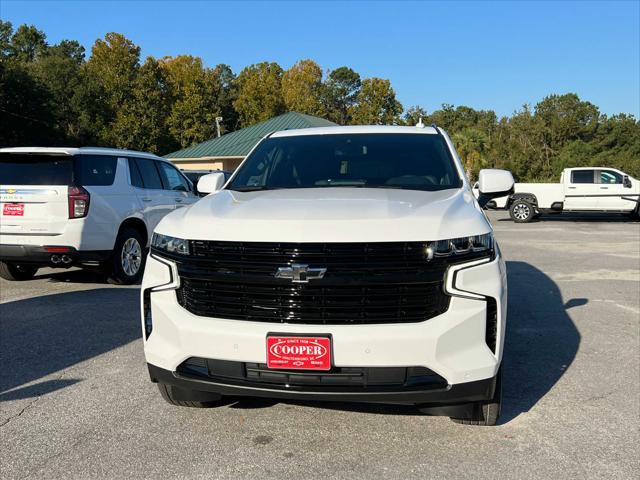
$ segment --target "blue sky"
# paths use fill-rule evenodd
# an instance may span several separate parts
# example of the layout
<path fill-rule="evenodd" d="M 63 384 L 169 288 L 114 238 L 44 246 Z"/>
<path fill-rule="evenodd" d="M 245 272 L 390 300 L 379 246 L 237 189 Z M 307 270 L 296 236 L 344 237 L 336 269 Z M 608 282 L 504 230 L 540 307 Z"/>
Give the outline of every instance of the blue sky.
<path fill-rule="evenodd" d="M 312 58 L 325 69 L 348 65 L 365 77 L 376 76 L 390 79 L 404 108 L 418 104 L 432 111 L 444 103 L 494 110 L 500 115 L 508 115 L 526 103 L 534 104 L 547 94 L 573 92 L 599 106 L 602 112 L 609 114 L 624 112 L 640 117 L 640 1 L 610 2 L 328 2 L 260 2 L 166 1 L 162 2 L 96 1 L 28 1 L 0 0 L 0 17 L 17 25 L 24 23 L 32 24 L 45 31 L 51 44 L 66 38 L 78 40 L 89 49 L 95 39 L 110 31 L 121 32 L 142 47 L 143 55 L 160 56 L 186 54 L 201 56 L 207 65 L 229 64 L 236 73 L 246 65 L 266 60 L 275 61 L 285 68 L 302 58 Z"/>

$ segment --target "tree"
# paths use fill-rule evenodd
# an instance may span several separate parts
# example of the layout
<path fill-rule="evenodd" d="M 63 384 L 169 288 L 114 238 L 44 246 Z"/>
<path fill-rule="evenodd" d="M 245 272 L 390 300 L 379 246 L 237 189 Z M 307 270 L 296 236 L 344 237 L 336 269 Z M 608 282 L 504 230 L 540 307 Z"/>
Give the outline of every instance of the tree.
<path fill-rule="evenodd" d="M 282 79 L 282 91 L 284 103 L 287 110 L 318 116 L 323 115 L 322 94 L 322 71 L 319 65 L 311 60 L 300 60 L 284 73 Z"/>
<path fill-rule="evenodd" d="M 357 103 L 352 109 L 352 123 L 357 124 L 380 124 L 385 125 L 397 123 L 402 110 L 402 105 L 396 100 L 395 93 L 391 85 L 389 80 L 377 78 L 370 78 L 364 80 L 357 97 Z"/>
<path fill-rule="evenodd" d="M 238 126 L 239 119 L 238 114 L 233 105 L 237 94 L 235 87 L 235 76 L 230 67 L 224 64 L 219 64 L 213 69 L 213 73 L 216 78 L 219 89 L 218 98 L 218 103 L 221 114 L 223 118 L 223 122 L 221 126 L 222 133 L 235 130 Z"/>
<path fill-rule="evenodd" d="M 19 63 L 0 61 L 0 146 L 49 145 L 54 145 L 58 142 L 49 102 L 48 92 L 30 75 L 29 70 Z"/>
<path fill-rule="evenodd" d="M 77 42 L 64 40 L 58 44 L 47 48 L 31 65 L 31 70 L 34 78 L 49 93 L 48 104 L 53 116 L 60 143 L 77 143 L 79 139 L 80 129 L 78 122 L 78 113 L 70 100 L 76 94 L 83 80 L 81 69 L 84 59 L 84 48 Z"/>
<path fill-rule="evenodd" d="M 170 115 L 167 120 L 169 131 L 181 148 L 212 138 L 215 134 L 215 118 L 223 113 L 219 102 L 227 91 L 229 80 L 227 76 L 230 71 L 222 68 L 216 70 L 204 69 L 201 58 L 189 56 L 179 56 L 173 58 L 169 57 L 162 59 L 162 66 L 166 72 L 173 104 Z"/>
<path fill-rule="evenodd" d="M 45 51 L 47 47 L 46 36 L 43 32 L 37 29 L 33 26 L 21 25 L 15 32 L 11 38 L 10 51 L 10 55 L 14 57 L 21 62 L 31 62 Z"/>
<path fill-rule="evenodd" d="M 106 34 L 104 40 L 99 39 L 93 44 L 91 56 L 87 63 L 87 72 L 91 75 L 103 86 L 109 107 L 115 111 L 130 98 L 132 89 L 139 66 L 140 54 L 140 48 L 122 34 L 110 32 Z"/>
<path fill-rule="evenodd" d="M 453 134 L 452 140 L 461 159 L 468 176 L 473 180 L 477 178 L 479 170 L 488 165 L 486 154 L 489 142 L 487 137 L 484 132 L 476 128 L 467 128 Z"/>
<path fill-rule="evenodd" d="M 351 121 L 351 110 L 355 104 L 361 85 L 360 75 L 350 68 L 344 66 L 336 69 L 330 72 L 324 86 L 323 93 L 323 97 L 324 109 L 328 118 L 329 119 L 341 125 L 348 125 Z"/>
<path fill-rule="evenodd" d="M 428 115 L 426 110 L 419 106 L 413 106 L 408 109 L 404 115 L 403 119 L 405 125 L 410 126 L 415 126 L 422 118 L 422 122 L 426 125 Z"/>
<path fill-rule="evenodd" d="M 158 154 L 174 146 L 171 142 L 167 125 L 167 120 L 170 110 L 170 103 L 169 88 L 165 71 L 154 57 L 148 57 L 135 79 L 131 98 L 118 110 L 116 118 L 110 129 L 113 144 L 118 147 L 147 151 Z"/>
<path fill-rule="evenodd" d="M 238 113 L 240 126 L 245 127 L 281 114 L 285 112 L 285 106 L 282 94 L 282 81 L 283 69 L 276 63 L 263 62 L 249 66 L 242 70 L 236 79 L 237 97 L 233 104 Z"/>
<path fill-rule="evenodd" d="M 597 107 L 588 102 L 581 101 L 576 94 L 567 94 L 563 95 L 551 95 L 546 97 L 535 106 L 535 116 L 540 122 L 542 130 L 543 175 L 547 176 L 552 174 L 552 158 L 559 154 L 563 147 L 569 142 L 577 140 L 586 140 L 592 137 L 596 130 L 600 115 Z"/>
<path fill-rule="evenodd" d="M 13 35 L 13 27 L 11 22 L 0 20 L 0 58 L 6 58 L 10 55 L 11 51 L 11 38 Z"/>

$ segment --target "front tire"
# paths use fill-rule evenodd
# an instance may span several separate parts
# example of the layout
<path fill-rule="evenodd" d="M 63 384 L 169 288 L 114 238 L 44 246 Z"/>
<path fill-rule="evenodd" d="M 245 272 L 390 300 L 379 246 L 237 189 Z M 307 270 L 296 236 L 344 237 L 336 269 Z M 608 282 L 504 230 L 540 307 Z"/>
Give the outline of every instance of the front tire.
<path fill-rule="evenodd" d="M 452 421 L 456 423 L 468 425 L 485 426 L 494 426 L 497 424 L 501 411 L 502 389 L 502 368 L 500 368 L 496 377 L 496 383 L 493 398 L 486 402 L 477 402 L 474 406 L 473 413 L 470 418 L 451 418 Z"/>
<path fill-rule="evenodd" d="M 511 205 L 509 209 L 510 216 L 512 220 L 516 223 L 527 223 L 533 220 L 536 215 L 535 209 L 532 204 L 528 201 L 523 199 L 516 199 Z"/>
<path fill-rule="evenodd" d="M 219 395 L 212 393 L 187 390 L 163 383 L 158 383 L 158 388 L 163 399 L 168 403 L 175 406 L 198 408 L 210 408 L 219 405 L 222 397 Z"/>
<path fill-rule="evenodd" d="M 35 266 L 17 264 L 0 262 L 0 278 L 10 281 L 24 281 L 32 279 L 38 271 L 39 267 Z"/>
<path fill-rule="evenodd" d="M 138 230 L 130 228 L 125 228 L 119 233 L 115 243 L 115 247 L 110 260 L 106 265 L 108 273 L 108 279 L 110 283 L 118 285 L 130 285 L 138 282 L 143 274 L 145 258 L 142 236 Z"/>

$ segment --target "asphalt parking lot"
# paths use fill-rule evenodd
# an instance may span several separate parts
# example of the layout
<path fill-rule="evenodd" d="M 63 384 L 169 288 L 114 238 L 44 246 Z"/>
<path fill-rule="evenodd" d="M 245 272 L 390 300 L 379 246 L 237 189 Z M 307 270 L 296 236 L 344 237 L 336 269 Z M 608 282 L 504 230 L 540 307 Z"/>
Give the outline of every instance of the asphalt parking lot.
<path fill-rule="evenodd" d="M 140 337 L 137 287 L 112 287 L 90 272 L 43 270 L 34 282 L 18 283 L 0 282 L 0 478 L 35 478 L 419 478 L 634 478 L 639 470 L 640 367 L 640 223 L 617 219 L 555 217 L 528 224 L 513 224 L 505 212 L 489 212 L 509 270 L 509 320 L 505 358 L 505 382 L 501 426 L 484 428 L 456 425 L 446 418 L 424 416 L 411 407 L 232 400 L 220 408 L 203 410 L 172 407 L 165 403 L 147 376 Z"/>

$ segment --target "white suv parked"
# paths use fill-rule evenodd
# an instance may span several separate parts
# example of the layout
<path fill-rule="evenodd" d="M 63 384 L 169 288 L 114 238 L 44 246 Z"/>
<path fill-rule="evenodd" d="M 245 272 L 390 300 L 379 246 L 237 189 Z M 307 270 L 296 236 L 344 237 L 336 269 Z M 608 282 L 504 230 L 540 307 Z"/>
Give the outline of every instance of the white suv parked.
<path fill-rule="evenodd" d="M 138 281 L 143 271 L 144 250 L 148 245 L 151 233 L 163 216 L 179 207 L 191 204 L 199 198 L 194 192 L 190 181 L 168 161 L 151 154 L 124 150 L 96 148 L 0 148 L 0 277 L 9 280 L 27 280 L 33 277 L 40 267 L 98 266 L 103 268 L 114 283 L 129 284 Z"/>
<path fill-rule="evenodd" d="M 163 398 L 174 405 L 211 406 L 224 395 L 343 401 L 417 404 L 425 413 L 447 415 L 463 423 L 494 425 L 500 410 L 501 372 L 507 305 L 505 265 L 488 221 L 473 194 L 449 137 L 439 127 L 372 127 L 335 127 L 278 132 L 263 138 L 225 185 L 220 173 L 201 177 L 197 188 L 204 192 L 218 191 L 190 207 L 164 217 L 154 234 L 142 286 L 141 306 L 144 348 L 151 380 L 158 383 Z M 480 203 L 511 192 L 514 180 L 508 171 L 483 170 L 480 174 Z"/>

